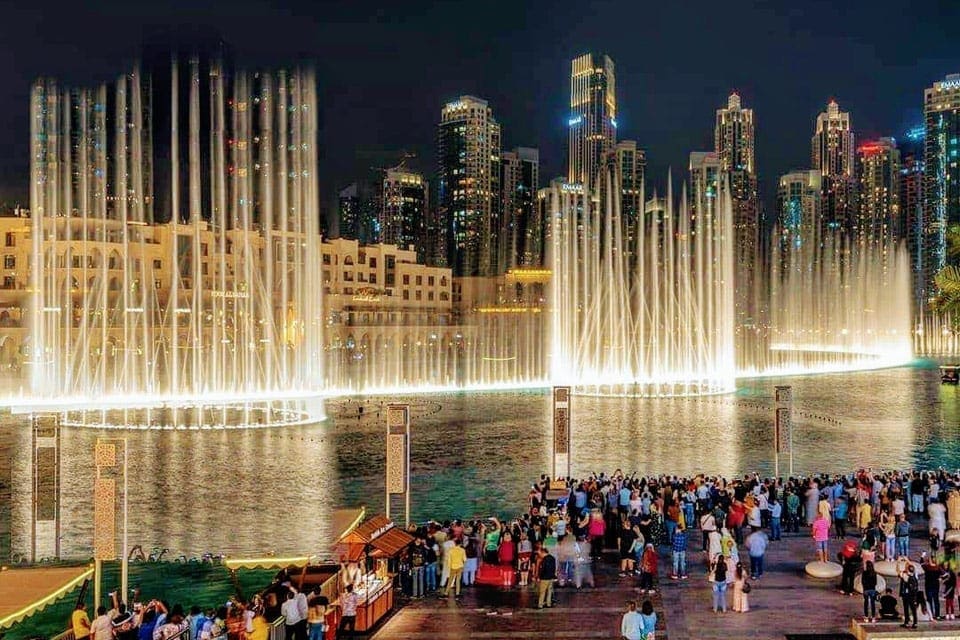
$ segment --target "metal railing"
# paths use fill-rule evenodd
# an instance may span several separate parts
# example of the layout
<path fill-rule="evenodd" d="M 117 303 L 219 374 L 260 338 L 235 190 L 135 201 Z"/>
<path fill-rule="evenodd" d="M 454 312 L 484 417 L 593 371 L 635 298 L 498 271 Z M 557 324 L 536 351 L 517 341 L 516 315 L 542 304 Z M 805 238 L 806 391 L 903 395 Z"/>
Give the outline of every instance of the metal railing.
<path fill-rule="evenodd" d="M 268 640 L 284 640 L 285 636 L 285 616 L 281 616 L 271 623 L 269 629 Z"/>
<path fill-rule="evenodd" d="M 54 636 L 49 640 L 75 640 L 74 632 L 72 628 Z"/>

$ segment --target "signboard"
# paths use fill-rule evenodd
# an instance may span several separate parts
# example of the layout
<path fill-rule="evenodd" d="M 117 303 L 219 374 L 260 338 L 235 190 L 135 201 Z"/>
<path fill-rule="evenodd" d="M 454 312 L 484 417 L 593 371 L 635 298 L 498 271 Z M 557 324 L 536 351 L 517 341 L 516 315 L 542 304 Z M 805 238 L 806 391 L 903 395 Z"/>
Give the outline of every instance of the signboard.
<path fill-rule="evenodd" d="M 779 476 L 779 456 L 785 453 L 789 458 L 789 472 L 792 476 L 793 470 L 792 406 L 792 386 L 776 386 L 775 391 L 775 434 L 776 472 Z"/>
<path fill-rule="evenodd" d="M 405 496 L 405 511 L 406 521 L 409 522 L 409 483 L 410 467 L 409 462 L 410 430 L 410 407 L 406 404 L 389 404 L 386 411 L 387 426 L 386 435 L 386 462 L 385 475 L 386 497 L 386 516 L 390 518 L 391 504 L 391 496 L 399 494 Z"/>
<path fill-rule="evenodd" d="M 552 478 L 563 477 L 570 477 L 570 387 L 553 387 L 553 463 Z"/>
<path fill-rule="evenodd" d="M 98 560 L 111 560 L 116 559 L 116 515 L 115 511 L 116 489 L 115 478 L 97 478 L 95 482 L 94 495 L 94 557 Z"/>

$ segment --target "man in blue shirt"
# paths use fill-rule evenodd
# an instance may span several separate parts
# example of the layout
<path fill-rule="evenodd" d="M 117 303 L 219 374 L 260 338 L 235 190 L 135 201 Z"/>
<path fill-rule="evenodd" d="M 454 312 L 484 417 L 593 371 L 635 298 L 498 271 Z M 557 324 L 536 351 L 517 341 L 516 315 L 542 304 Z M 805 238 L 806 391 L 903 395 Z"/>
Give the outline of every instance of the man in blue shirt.
<path fill-rule="evenodd" d="M 752 527 L 752 533 L 746 538 L 745 543 L 750 557 L 751 579 L 758 579 L 762 576 L 764 556 L 768 545 L 768 539 L 765 533 L 757 527 Z"/>
<path fill-rule="evenodd" d="M 687 544 L 687 536 L 685 526 L 681 523 L 675 530 L 672 544 L 673 570 L 670 579 L 687 579 L 686 564 L 685 556 Z"/>

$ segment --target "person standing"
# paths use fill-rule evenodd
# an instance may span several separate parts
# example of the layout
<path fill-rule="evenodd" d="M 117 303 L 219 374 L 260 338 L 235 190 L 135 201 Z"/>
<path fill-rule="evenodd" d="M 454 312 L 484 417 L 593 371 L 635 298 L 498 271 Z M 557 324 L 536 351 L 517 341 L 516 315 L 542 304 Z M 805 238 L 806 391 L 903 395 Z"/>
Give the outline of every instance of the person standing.
<path fill-rule="evenodd" d="M 479 562 L 479 546 L 477 540 L 471 535 L 465 537 L 465 552 L 466 560 L 463 577 L 463 581 L 465 585 L 471 585 L 475 583 Z"/>
<path fill-rule="evenodd" d="M 829 537 L 829 521 L 824 518 L 823 514 L 818 513 L 812 525 L 812 535 L 814 539 L 818 562 L 827 562 L 827 549 Z"/>
<path fill-rule="evenodd" d="M 645 600 L 641 606 L 640 617 L 642 624 L 641 630 L 643 635 L 644 640 L 654 640 L 654 636 L 657 622 L 657 616 L 650 600 Z"/>
<path fill-rule="evenodd" d="M 671 575 L 671 579 L 687 579 L 686 564 L 686 557 L 687 535 L 685 526 L 680 525 L 675 532 L 672 547 L 673 571 Z"/>
<path fill-rule="evenodd" d="M 749 605 L 747 592 L 750 588 L 744 588 L 747 584 L 747 574 L 742 564 L 738 562 L 735 568 L 735 578 L 733 584 L 733 595 L 732 610 L 735 612 L 749 612 Z"/>
<path fill-rule="evenodd" d="M 946 620 L 955 620 L 955 601 L 957 581 L 957 575 L 950 564 L 945 564 L 943 570 L 941 578 L 943 585 L 943 590 L 945 613 Z"/>
<path fill-rule="evenodd" d="M 622 617 L 620 628 L 620 635 L 625 640 L 645 640 L 642 630 L 642 619 L 636 609 L 636 601 L 629 601 L 627 604 L 627 610 Z"/>
<path fill-rule="evenodd" d="M 80 600 L 77 604 L 71 616 L 71 625 L 74 635 L 75 640 L 85 640 L 90 637 L 91 629 L 91 624 L 86 611 L 86 603 Z"/>
<path fill-rule="evenodd" d="M 711 511 L 706 511 L 700 518 L 699 522 L 702 535 L 702 551 L 707 552 L 709 543 L 710 534 L 717 531 L 717 525 L 715 517 Z"/>
<path fill-rule="evenodd" d="M 346 592 L 340 597 L 339 602 L 341 610 L 341 618 L 337 636 L 339 638 L 349 628 L 350 633 L 349 637 L 353 638 L 355 634 L 357 608 L 359 603 L 359 597 L 354 592 L 352 584 L 348 584 L 346 588 Z"/>
<path fill-rule="evenodd" d="M 449 572 L 445 596 L 449 597 L 452 587 L 454 590 L 455 598 L 459 599 L 461 594 L 462 575 L 466 562 L 466 553 L 464 547 L 459 544 L 455 544 L 448 549 L 445 555 L 446 562 Z"/>
<path fill-rule="evenodd" d="M 782 506 L 778 498 L 774 497 L 769 506 L 771 534 L 770 539 L 773 541 L 777 541 L 781 540 L 782 529 L 781 528 Z"/>
<path fill-rule="evenodd" d="M 556 559 L 549 553 L 545 547 L 541 547 L 538 551 L 539 562 L 538 585 L 538 609 L 548 608 L 552 607 L 553 586 L 556 579 Z"/>
<path fill-rule="evenodd" d="M 726 561 L 722 554 L 718 554 L 712 557 L 708 579 L 712 584 L 713 599 L 712 604 L 713 611 L 717 613 L 726 613 L 727 569 Z"/>
<path fill-rule="evenodd" d="M 411 583 L 411 594 L 413 598 L 421 598 L 424 594 L 425 559 L 426 555 L 426 551 L 422 538 L 418 537 L 414 539 L 409 551 Z"/>
<path fill-rule="evenodd" d="M 113 634 L 113 628 L 112 621 L 105 606 L 101 605 L 97 608 L 97 616 L 90 626 L 89 636 L 94 640 L 112 640 Z"/>
<path fill-rule="evenodd" d="M 875 622 L 877 618 L 876 604 L 877 606 L 877 575 L 872 562 L 867 562 L 865 567 L 861 575 L 861 579 L 863 598 L 864 622 Z"/>
<path fill-rule="evenodd" d="M 910 625 L 911 615 L 913 620 L 912 627 L 916 629 L 917 623 L 917 613 L 919 589 L 919 585 L 913 564 L 907 564 L 906 571 L 900 575 L 900 594 L 904 609 L 904 623 L 901 625 L 905 628 Z"/>
<path fill-rule="evenodd" d="M 924 592 L 929 612 L 932 618 L 937 620 L 941 620 L 940 601 L 940 584 L 941 570 L 939 565 L 934 556 L 924 556 L 922 567 L 924 578 Z"/>
<path fill-rule="evenodd" d="M 281 607 L 281 614 L 284 618 L 285 632 L 285 640 L 298 640 L 297 635 L 298 626 L 300 622 L 306 620 L 301 618 L 299 606 L 296 599 L 296 589 L 290 588 L 286 595 L 286 599 Z M 352 585 L 347 584 L 348 588 L 352 588 Z"/>
<path fill-rule="evenodd" d="M 759 579 L 763 574 L 765 553 L 768 545 L 768 541 L 765 531 L 752 526 L 752 532 L 747 538 L 745 542 L 750 558 L 750 573 L 752 579 Z"/>

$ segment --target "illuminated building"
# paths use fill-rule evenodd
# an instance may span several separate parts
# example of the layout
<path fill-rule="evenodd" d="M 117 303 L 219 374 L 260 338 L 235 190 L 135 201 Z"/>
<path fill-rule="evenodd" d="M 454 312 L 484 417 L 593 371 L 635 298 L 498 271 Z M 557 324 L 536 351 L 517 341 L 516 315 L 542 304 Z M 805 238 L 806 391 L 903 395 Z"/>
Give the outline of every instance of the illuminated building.
<path fill-rule="evenodd" d="M 849 113 L 840 111 L 837 101 L 831 99 L 825 111 L 817 116 L 816 129 L 811 141 L 812 153 L 812 168 L 819 171 L 822 177 L 821 186 L 823 200 L 821 218 L 825 230 L 838 231 L 849 231 L 852 227 L 855 209 L 854 156 L 854 135 L 851 129 Z"/>
<path fill-rule="evenodd" d="M 497 268 L 498 248 L 502 200 L 500 181 L 500 163 L 501 139 L 500 128 L 487 101 L 471 96 L 462 97 L 443 106 L 438 131 L 438 214 L 445 226 L 447 264 L 457 276 L 482 276 L 493 275 Z"/>
<path fill-rule="evenodd" d="M 900 142 L 901 164 L 899 184 L 902 227 L 909 257 L 913 295 L 916 302 L 921 303 L 926 299 L 928 283 L 924 268 L 925 256 L 925 222 L 923 196 L 924 139 L 925 130 L 922 125 L 908 130 Z"/>
<path fill-rule="evenodd" d="M 375 242 L 380 234 L 379 221 L 376 210 L 374 191 L 370 185 L 364 182 L 356 182 L 339 191 L 338 199 L 339 237 L 359 240 L 362 243 Z"/>
<path fill-rule="evenodd" d="M 621 218 L 624 237 L 628 240 L 623 247 L 633 256 L 635 252 L 636 228 L 642 208 L 646 163 L 646 157 L 643 149 L 638 149 L 635 141 L 625 140 L 617 143 L 609 155 L 610 161 L 617 166 L 620 178 Z"/>
<path fill-rule="evenodd" d="M 427 207 L 427 184 L 421 174 L 405 171 L 398 167 L 386 170 L 381 187 L 380 207 L 378 225 L 380 233 L 378 239 L 380 243 L 397 245 L 405 248 L 419 244 L 422 238 Z"/>
<path fill-rule="evenodd" d="M 934 274 L 947 264 L 946 245 L 946 231 L 949 226 L 960 224 L 960 74 L 952 74 L 940 81 L 934 82 L 932 87 L 926 89 L 924 95 L 925 128 L 923 197 L 926 226 L 924 263 L 925 279 L 931 291 Z"/>
<path fill-rule="evenodd" d="M 720 184 L 721 164 L 717 153 L 706 151 L 690 152 L 689 159 L 690 201 L 689 211 L 692 218 L 691 223 L 694 230 L 700 219 L 709 215 L 714 211 L 719 194 Z"/>
<path fill-rule="evenodd" d="M 806 243 L 819 241 L 821 230 L 822 183 L 823 177 L 819 170 L 797 170 L 780 176 L 777 199 L 778 222 L 781 243 L 787 246 L 799 247 Z"/>
<path fill-rule="evenodd" d="M 858 205 L 858 211 L 853 224 L 853 240 L 859 243 L 871 243 L 883 247 L 890 240 L 901 240 L 904 234 L 900 209 L 900 153 L 893 138 L 880 138 L 879 140 L 865 142 L 858 146 L 856 156 Z"/>
<path fill-rule="evenodd" d="M 760 208 L 757 187 L 754 111 L 743 107 L 738 92 L 732 92 L 728 98 L 727 108 L 717 109 L 714 134 L 715 150 L 720 162 L 720 170 L 725 175 L 732 199 L 735 240 L 735 304 L 738 325 L 754 321 L 758 312 L 754 305 L 753 281 L 759 254 L 760 222 Z"/>
<path fill-rule="evenodd" d="M 533 148 L 519 147 L 512 151 L 503 153 L 501 159 L 502 211 L 502 222 L 497 273 L 503 273 L 515 267 L 541 265 L 543 257 L 544 226 L 536 200 L 539 187 L 539 151 Z"/>
<path fill-rule="evenodd" d="M 569 121 L 568 170 L 567 182 L 584 184 L 592 191 L 599 191 L 596 182 L 608 154 L 616 145 L 617 110 L 614 62 L 607 55 L 587 53 L 574 59 L 571 65 L 571 84 Z"/>

